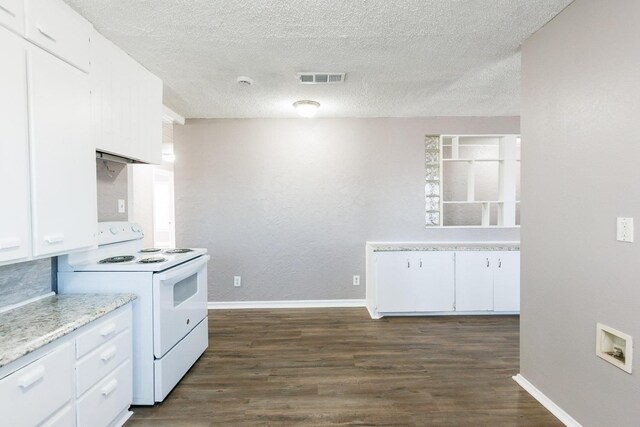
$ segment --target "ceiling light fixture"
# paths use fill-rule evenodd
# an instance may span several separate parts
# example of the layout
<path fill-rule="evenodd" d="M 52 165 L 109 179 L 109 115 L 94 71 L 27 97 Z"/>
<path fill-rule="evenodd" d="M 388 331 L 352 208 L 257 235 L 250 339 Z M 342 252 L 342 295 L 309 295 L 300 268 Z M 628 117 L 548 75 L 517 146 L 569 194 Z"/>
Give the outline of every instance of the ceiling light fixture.
<path fill-rule="evenodd" d="M 293 103 L 293 106 L 301 117 L 309 118 L 314 117 L 320 107 L 320 103 L 310 100 L 301 100 Z"/>

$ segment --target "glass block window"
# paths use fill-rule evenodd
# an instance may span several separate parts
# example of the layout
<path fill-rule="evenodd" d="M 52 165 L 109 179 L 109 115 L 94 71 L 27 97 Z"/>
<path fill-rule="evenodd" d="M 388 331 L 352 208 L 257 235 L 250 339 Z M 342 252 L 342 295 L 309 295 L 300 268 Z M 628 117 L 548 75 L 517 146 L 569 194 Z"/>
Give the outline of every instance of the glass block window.
<path fill-rule="evenodd" d="M 441 180 L 440 165 L 441 148 L 440 145 L 440 136 L 434 135 L 428 135 L 425 139 L 425 162 L 426 174 L 425 191 L 426 217 L 425 215 L 426 226 L 440 226 L 441 222 L 440 201 L 441 194 L 440 189 Z"/>

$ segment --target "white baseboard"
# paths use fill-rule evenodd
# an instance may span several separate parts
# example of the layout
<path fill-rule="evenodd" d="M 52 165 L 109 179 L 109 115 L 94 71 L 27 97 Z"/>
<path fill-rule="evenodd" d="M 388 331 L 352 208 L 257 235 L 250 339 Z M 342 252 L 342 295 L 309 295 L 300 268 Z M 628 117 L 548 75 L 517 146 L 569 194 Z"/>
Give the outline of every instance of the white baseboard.
<path fill-rule="evenodd" d="M 582 427 L 580 424 L 561 408 L 557 405 L 520 374 L 512 377 L 520 386 L 539 402 L 563 423 L 569 427 Z"/>
<path fill-rule="evenodd" d="M 208 302 L 208 309 L 261 309 L 284 308 L 325 308 L 348 307 L 365 307 L 365 300 L 355 299 L 337 299 L 335 300 L 293 300 L 271 301 L 234 301 Z"/>

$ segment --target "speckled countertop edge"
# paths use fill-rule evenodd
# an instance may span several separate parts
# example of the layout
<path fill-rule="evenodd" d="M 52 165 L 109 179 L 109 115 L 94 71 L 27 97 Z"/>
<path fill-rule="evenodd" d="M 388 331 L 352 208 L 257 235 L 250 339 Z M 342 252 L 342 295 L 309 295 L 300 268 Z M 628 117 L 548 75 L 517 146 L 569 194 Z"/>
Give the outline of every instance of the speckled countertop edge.
<path fill-rule="evenodd" d="M 520 242 L 488 242 L 396 242 L 367 242 L 367 245 L 375 252 L 398 251 L 520 251 Z"/>
<path fill-rule="evenodd" d="M 50 343 L 123 306 L 137 298 L 135 294 L 67 294 L 63 295 L 55 295 L 39 300 L 0 314 L 0 368 Z"/>

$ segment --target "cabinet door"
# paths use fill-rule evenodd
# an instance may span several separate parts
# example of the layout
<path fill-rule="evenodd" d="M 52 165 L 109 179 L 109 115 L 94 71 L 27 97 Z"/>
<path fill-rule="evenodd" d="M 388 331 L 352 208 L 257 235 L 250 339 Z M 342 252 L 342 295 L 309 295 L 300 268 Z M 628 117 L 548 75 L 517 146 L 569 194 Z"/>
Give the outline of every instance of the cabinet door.
<path fill-rule="evenodd" d="M 472 251 L 467 251 L 463 252 L 456 252 L 455 270 L 456 274 L 455 278 L 456 284 L 456 311 L 489 311 L 493 310 L 493 277 L 492 252 Z"/>
<path fill-rule="evenodd" d="M 3 56 L 3 63 L 0 67 L 0 152 L 0 193 L 3 197 L 2 220 L 0 224 L 0 263 L 28 257 L 30 245 L 28 143 L 26 68 L 26 43 L 19 37 L 0 27 L 0 50 Z"/>
<path fill-rule="evenodd" d="M 31 170 L 32 227 L 34 256 L 51 255 L 94 246 L 97 223 L 97 213 L 95 157 L 95 149 L 89 134 L 90 114 L 90 96 L 88 76 L 80 71 L 32 45 L 28 51 Z"/>
<path fill-rule="evenodd" d="M 413 311 L 415 303 L 414 298 L 414 292 L 411 281 L 411 263 L 410 252 L 380 252 L 376 253 L 377 310 L 381 312 L 400 312 Z"/>
<path fill-rule="evenodd" d="M 520 311 L 520 255 L 519 251 L 507 251 L 505 252 L 495 252 L 494 257 L 494 311 Z"/>
<path fill-rule="evenodd" d="M 0 0 L 0 25 L 4 26 L 16 32 L 21 35 L 24 35 L 24 4 L 23 0 Z"/>
<path fill-rule="evenodd" d="M 91 24 L 62 0 L 26 0 L 26 37 L 37 45 L 79 68 L 88 72 L 90 67 L 90 48 Z"/>
<path fill-rule="evenodd" d="M 132 59 L 115 45 L 94 30 L 92 37 L 92 70 L 91 77 L 93 125 L 97 150 L 104 152 L 145 162 L 159 164 L 161 160 L 162 146 L 162 81 Z"/>
<path fill-rule="evenodd" d="M 413 256 L 411 270 L 410 268 L 411 286 L 414 290 L 413 297 L 414 311 L 427 312 L 438 312 L 453 311 L 454 307 L 455 290 L 454 267 L 454 252 L 438 251 L 431 252 L 418 252 Z"/>
<path fill-rule="evenodd" d="M 142 109 L 140 122 L 141 126 L 140 132 L 141 140 L 143 143 L 141 159 L 147 163 L 158 164 L 162 163 L 162 142 L 163 138 L 162 131 L 162 120 L 163 113 L 162 109 L 163 85 L 160 79 L 146 70 L 142 68 L 142 77 L 144 81 L 144 94 L 141 105 Z"/>

